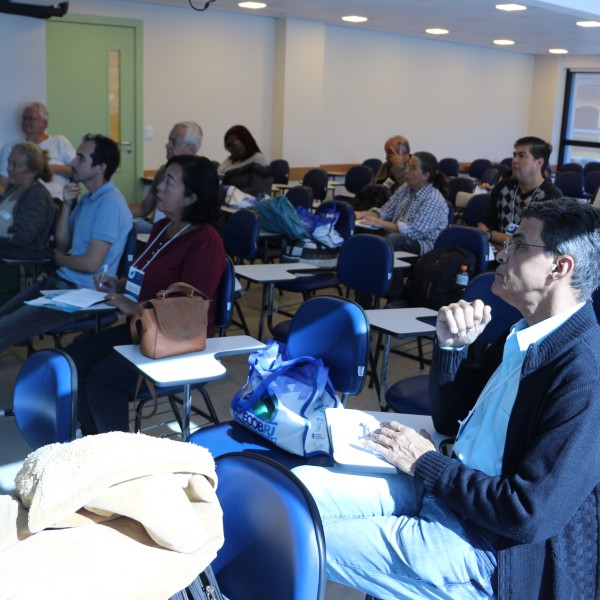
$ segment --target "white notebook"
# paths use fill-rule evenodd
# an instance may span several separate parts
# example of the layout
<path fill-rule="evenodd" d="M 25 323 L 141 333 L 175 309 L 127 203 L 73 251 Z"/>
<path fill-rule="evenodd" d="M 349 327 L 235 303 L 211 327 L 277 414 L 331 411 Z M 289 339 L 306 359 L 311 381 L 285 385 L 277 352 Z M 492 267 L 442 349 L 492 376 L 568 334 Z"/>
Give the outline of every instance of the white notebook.
<path fill-rule="evenodd" d="M 430 416 L 416 415 L 348 409 L 329 408 L 325 411 L 331 443 L 333 458 L 337 466 L 353 470 L 381 472 L 395 472 L 396 468 L 379 455 L 362 447 L 359 440 L 363 435 L 378 428 L 379 424 L 384 421 L 397 421 L 409 426 L 418 431 L 425 429 L 431 436 L 438 450 L 441 442 L 447 440 L 447 436 L 437 433 L 434 429 L 432 421 Z"/>

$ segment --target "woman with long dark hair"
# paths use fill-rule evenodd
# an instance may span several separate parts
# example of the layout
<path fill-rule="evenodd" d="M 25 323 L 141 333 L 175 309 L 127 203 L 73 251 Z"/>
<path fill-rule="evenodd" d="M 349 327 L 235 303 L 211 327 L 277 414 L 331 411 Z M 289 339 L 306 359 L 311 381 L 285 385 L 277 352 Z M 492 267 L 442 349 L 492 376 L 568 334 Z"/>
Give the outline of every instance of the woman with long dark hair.
<path fill-rule="evenodd" d="M 229 156 L 219 165 L 218 172 L 223 176 L 222 185 L 227 186 L 234 186 L 243 191 L 254 196 L 261 194 L 270 194 L 273 180 L 270 164 L 260 150 L 256 141 L 248 129 L 241 125 L 235 125 L 228 130 L 224 137 L 225 149 L 229 152 Z"/>

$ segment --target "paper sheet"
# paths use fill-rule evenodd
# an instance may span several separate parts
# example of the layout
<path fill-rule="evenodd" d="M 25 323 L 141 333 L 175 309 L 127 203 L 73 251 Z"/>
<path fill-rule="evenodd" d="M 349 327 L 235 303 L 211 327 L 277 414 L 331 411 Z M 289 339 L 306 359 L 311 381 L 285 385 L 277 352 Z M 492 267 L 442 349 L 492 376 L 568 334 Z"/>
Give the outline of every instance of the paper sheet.
<path fill-rule="evenodd" d="M 384 421 L 397 421 L 409 426 L 418 431 L 425 429 L 432 437 L 435 444 L 438 448 L 441 441 L 447 437 L 438 433 L 434 430 L 431 417 L 422 415 L 411 415 L 386 412 L 366 411 L 351 409 L 325 409 L 334 460 L 338 466 L 353 470 L 381 472 L 396 472 L 395 467 L 388 463 L 385 459 L 360 445 L 359 439 L 371 431 L 378 428 L 380 423 Z"/>

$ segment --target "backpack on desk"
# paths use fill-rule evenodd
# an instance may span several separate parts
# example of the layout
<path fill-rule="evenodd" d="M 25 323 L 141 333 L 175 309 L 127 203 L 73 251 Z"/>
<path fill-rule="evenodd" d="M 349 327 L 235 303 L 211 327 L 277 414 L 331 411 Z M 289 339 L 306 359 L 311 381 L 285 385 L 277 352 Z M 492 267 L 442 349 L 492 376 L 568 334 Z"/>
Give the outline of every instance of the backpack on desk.
<path fill-rule="evenodd" d="M 456 276 L 459 272 L 462 265 L 467 265 L 469 277 L 473 277 L 475 265 L 475 257 L 470 251 L 458 247 L 450 246 L 449 247 L 435 248 L 421 257 L 414 266 L 408 282 L 406 291 L 408 303 L 412 306 L 426 307 L 437 310 L 441 307 L 457 301 L 462 297 L 464 287 L 456 284 Z"/>

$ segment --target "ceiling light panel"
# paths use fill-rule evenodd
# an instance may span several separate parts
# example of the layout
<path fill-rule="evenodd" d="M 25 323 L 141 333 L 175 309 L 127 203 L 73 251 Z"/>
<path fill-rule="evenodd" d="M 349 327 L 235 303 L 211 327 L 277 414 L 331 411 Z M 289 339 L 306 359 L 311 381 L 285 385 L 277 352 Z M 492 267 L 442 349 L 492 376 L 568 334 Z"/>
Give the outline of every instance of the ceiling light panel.
<path fill-rule="evenodd" d="M 512 3 L 508 3 L 506 4 L 498 4 L 496 5 L 496 9 L 505 11 L 509 12 L 526 10 L 527 8 L 526 6 L 518 4 Z"/>

